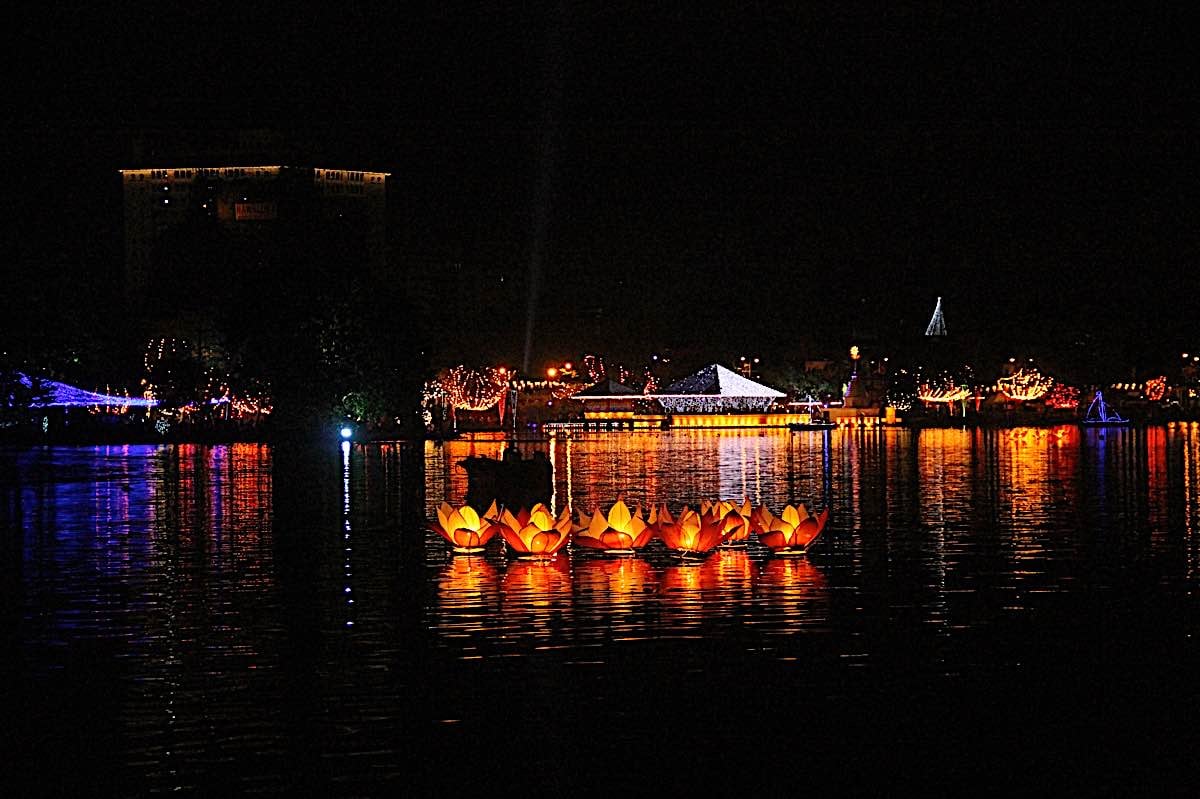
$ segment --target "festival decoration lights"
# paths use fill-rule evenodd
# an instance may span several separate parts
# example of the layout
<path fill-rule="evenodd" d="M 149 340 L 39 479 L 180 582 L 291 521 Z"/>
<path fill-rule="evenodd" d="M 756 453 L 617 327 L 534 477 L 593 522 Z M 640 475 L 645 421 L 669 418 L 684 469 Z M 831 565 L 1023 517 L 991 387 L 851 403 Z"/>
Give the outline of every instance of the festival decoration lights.
<path fill-rule="evenodd" d="M 755 523 L 758 529 L 760 542 L 778 554 L 804 554 L 823 530 L 829 515 L 828 507 L 816 516 L 811 514 L 805 504 L 796 505 L 787 505 L 777 517 L 764 505 L 754 511 Z"/>
<path fill-rule="evenodd" d="M 1146 399 L 1152 402 L 1157 402 L 1162 400 L 1165 395 L 1167 387 L 1167 377 L 1159 375 L 1146 381 L 1144 388 L 1144 392 Z"/>
<path fill-rule="evenodd" d="M 965 387 L 955 385 L 952 380 L 939 385 L 923 383 L 918 386 L 917 395 L 920 400 L 929 403 L 948 404 L 966 399 L 970 394 L 970 390 Z"/>
<path fill-rule="evenodd" d="M 454 547 L 454 551 L 460 553 L 472 553 L 481 551 L 500 530 L 494 519 L 499 511 L 494 501 L 482 515 L 467 504 L 457 509 L 444 502 L 439 506 L 437 523 L 430 523 L 430 529 L 443 537 Z"/>
<path fill-rule="evenodd" d="M 1061 383 L 1056 383 L 1047 394 L 1045 401 L 1048 407 L 1061 410 L 1075 409 L 1079 406 L 1081 395 L 1079 388 Z"/>
<path fill-rule="evenodd" d="M 158 404 L 153 398 L 134 398 L 127 396 L 104 394 L 88 391 L 53 380 L 39 379 L 39 386 L 43 395 L 32 403 L 33 407 L 61 406 L 66 407 L 127 407 L 131 406 L 142 407 L 152 407 Z M 25 388 L 33 388 L 33 379 L 25 375 L 20 375 L 18 379 Z"/>
<path fill-rule="evenodd" d="M 483 411 L 491 409 L 501 402 L 508 388 L 508 371 L 502 368 L 469 369 L 462 364 L 449 370 L 438 381 L 442 392 L 454 410 Z"/>
<path fill-rule="evenodd" d="M 570 510 L 565 507 L 557 520 L 543 504 L 539 503 L 528 510 L 523 508 L 515 515 L 505 508 L 499 519 L 499 532 L 511 548 L 523 557 L 534 558 L 551 558 L 568 543 L 572 527 Z"/>
<path fill-rule="evenodd" d="M 1043 375 L 1035 369 L 1021 369 L 1010 376 L 1000 378 L 997 382 L 998 390 L 1011 399 L 1018 401 L 1029 401 L 1036 400 L 1047 394 L 1054 382 L 1053 378 Z"/>
<path fill-rule="evenodd" d="M 607 517 L 598 510 L 590 516 L 582 510 L 579 515 L 580 523 L 574 529 L 574 541 L 584 547 L 603 550 L 610 553 L 630 553 L 645 546 L 653 538 L 655 530 L 642 517 L 640 506 L 636 506 L 632 514 L 624 502 L 619 498 L 609 511 Z"/>

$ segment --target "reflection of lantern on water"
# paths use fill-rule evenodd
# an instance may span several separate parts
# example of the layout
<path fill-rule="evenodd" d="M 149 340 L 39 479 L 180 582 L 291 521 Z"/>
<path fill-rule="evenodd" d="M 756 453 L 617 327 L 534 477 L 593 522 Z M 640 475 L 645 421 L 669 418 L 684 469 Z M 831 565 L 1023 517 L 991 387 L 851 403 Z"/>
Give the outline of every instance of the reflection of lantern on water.
<path fill-rule="evenodd" d="M 796 506 L 787 505 L 778 517 L 773 514 L 764 505 L 754 511 L 754 524 L 759 533 L 760 542 L 778 554 L 803 554 L 819 536 L 828 520 L 829 512 L 827 508 L 814 517 L 802 503 Z"/>
<path fill-rule="evenodd" d="M 705 562 L 702 570 L 712 570 L 719 585 L 726 590 L 750 588 L 752 584 L 754 572 L 753 563 L 744 549 L 721 549 L 716 556 Z"/>
<path fill-rule="evenodd" d="M 552 558 L 533 560 L 520 560 L 510 563 L 507 568 L 503 583 L 506 604 L 515 598 L 523 598 L 529 604 L 539 604 L 554 596 L 571 595 L 570 563 L 566 553 L 560 553 Z"/>
<path fill-rule="evenodd" d="M 500 533 L 509 546 L 522 557 L 539 558 L 551 558 L 567 544 L 571 528 L 570 510 L 565 508 L 557 520 L 544 505 L 538 503 L 530 510 L 522 509 L 515 515 L 506 509 L 500 516 Z"/>
<path fill-rule="evenodd" d="M 591 516 L 584 512 L 580 511 L 580 524 L 574 528 L 574 540 L 579 546 L 604 550 L 611 553 L 630 553 L 645 546 L 653 538 L 654 528 L 648 525 L 642 517 L 640 505 L 631 513 L 623 501 L 618 499 L 609 512 L 607 517 L 598 510 Z"/>
<path fill-rule="evenodd" d="M 785 589 L 788 595 L 809 598 L 823 596 L 826 592 L 826 581 L 822 572 L 808 559 L 790 559 L 771 559 L 766 561 L 759 576 L 759 585 L 766 588 Z"/>
<path fill-rule="evenodd" d="M 700 503 L 700 513 L 716 516 L 720 521 L 723 535 L 723 546 L 744 546 L 750 535 L 751 529 L 750 517 L 751 513 L 749 502 L 745 500 L 740 507 L 729 501 L 721 500 L 714 503 L 705 500 Z"/>
<path fill-rule="evenodd" d="M 430 529 L 436 532 L 453 545 L 455 553 L 469 553 L 481 551 L 487 543 L 500 530 L 494 521 L 498 511 L 494 500 L 485 513 L 481 515 L 468 505 L 456 509 L 444 502 L 438 509 L 438 521 L 430 523 Z"/>
<path fill-rule="evenodd" d="M 572 594 L 569 557 L 564 552 L 550 559 L 519 560 L 509 563 L 503 581 L 501 617 L 499 621 L 511 635 L 545 639 L 563 634 L 565 628 L 561 623 L 562 616 L 571 612 Z"/>
<path fill-rule="evenodd" d="M 645 593 L 654 585 L 654 572 L 646 561 L 636 558 L 602 559 L 580 559 L 575 568 L 575 578 L 582 592 L 590 592 L 593 596 L 602 595 L 612 597 L 614 601 Z"/>
<path fill-rule="evenodd" d="M 764 607 L 768 607 L 782 615 L 783 619 L 790 619 L 801 624 L 828 621 L 828 592 L 825 576 L 812 562 L 804 558 L 769 559 L 764 565 L 756 581 L 756 596 Z"/>
<path fill-rule="evenodd" d="M 438 577 L 437 627 L 444 631 L 470 632 L 483 629 L 495 618 L 500 596 L 498 575 L 494 566 L 480 557 L 451 558 Z"/>
<path fill-rule="evenodd" d="M 722 542 L 724 534 L 720 519 L 710 514 L 701 514 L 684 506 L 677 518 L 672 517 L 664 504 L 652 515 L 658 535 L 668 548 L 686 556 L 705 555 Z"/>

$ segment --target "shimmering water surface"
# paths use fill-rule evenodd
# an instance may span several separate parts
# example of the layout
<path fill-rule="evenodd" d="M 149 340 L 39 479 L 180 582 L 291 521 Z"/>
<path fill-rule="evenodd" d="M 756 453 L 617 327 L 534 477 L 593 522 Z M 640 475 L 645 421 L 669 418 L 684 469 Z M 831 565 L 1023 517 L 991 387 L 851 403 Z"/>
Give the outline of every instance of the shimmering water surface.
<path fill-rule="evenodd" d="M 830 525 L 808 557 L 780 559 L 758 545 L 718 551 L 698 564 L 682 563 L 655 543 L 635 558 L 570 552 L 547 564 L 516 560 L 495 540 L 482 556 L 456 556 L 423 525 L 442 501 L 460 502 L 468 490 L 462 457 L 500 454 L 507 442 L 487 437 L 420 446 L 350 445 L 313 456 L 256 445 L 62 448 L 0 451 L 0 519 L 4 524 L 5 686 L 11 708 L 4 746 L 36 792 L 373 795 L 398 791 L 453 795 L 517 785 L 537 791 L 673 793 L 683 788 L 850 792 L 911 786 L 998 791 L 1051 787 L 1095 792 L 1174 791 L 1192 774 L 1200 706 L 1200 426 L 1150 428 L 788 432 L 755 431 L 583 434 L 515 443 L 526 454 L 540 449 L 554 464 L 555 508 L 606 509 L 618 496 L 633 504 L 741 497 L 775 508 L 793 500 L 832 508 Z"/>

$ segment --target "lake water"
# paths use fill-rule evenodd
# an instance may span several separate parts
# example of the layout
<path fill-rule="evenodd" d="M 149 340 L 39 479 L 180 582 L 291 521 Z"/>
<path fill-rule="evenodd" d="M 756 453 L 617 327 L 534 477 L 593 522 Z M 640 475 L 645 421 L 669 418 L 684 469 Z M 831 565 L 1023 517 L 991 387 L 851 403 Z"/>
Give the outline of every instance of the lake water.
<path fill-rule="evenodd" d="M 726 497 L 777 508 L 794 500 L 832 509 L 828 528 L 808 557 L 776 559 L 758 545 L 717 551 L 699 564 L 683 564 L 655 543 L 635 557 L 602 557 L 575 551 L 547 564 L 512 559 L 496 540 L 482 556 L 456 556 L 424 525 L 441 501 L 461 502 L 467 487 L 462 457 L 500 454 L 506 442 L 487 436 L 427 445 L 345 445 L 313 457 L 257 445 L 58 448 L 0 451 L 6 689 L 8 776 L 39 793 L 122 794 L 455 795 L 517 786 L 536 793 L 836 792 L 1072 790 L 1085 793 L 1178 792 L 1193 775 L 1200 702 L 1200 425 L 1137 429 L 722 431 L 589 434 L 516 442 L 525 455 L 540 449 L 554 464 L 555 508 L 606 509 L 612 502 L 686 504 Z"/>

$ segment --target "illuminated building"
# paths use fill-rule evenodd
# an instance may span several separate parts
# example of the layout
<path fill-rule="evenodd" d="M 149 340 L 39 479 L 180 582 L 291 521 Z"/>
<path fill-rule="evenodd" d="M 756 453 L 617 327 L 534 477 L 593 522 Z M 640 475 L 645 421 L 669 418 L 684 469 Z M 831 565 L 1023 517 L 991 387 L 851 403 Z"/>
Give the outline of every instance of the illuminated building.
<path fill-rule="evenodd" d="M 161 142 L 136 141 L 129 168 L 122 169 L 125 256 L 123 289 L 134 308 L 162 318 L 178 319 L 190 312 L 202 321 L 240 289 L 252 293 L 259 282 L 272 282 L 305 259 L 382 274 L 387 264 L 386 190 L 389 173 L 319 166 L 275 139 L 227 141 L 219 134 L 198 144 L 183 137 Z M 185 329 L 163 332 L 196 340 L 198 331 Z"/>
<path fill-rule="evenodd" d="M 623 429 L 641 429 L 666 427 L 781 427 L 810 420 L 810 414 L 776 412 L 771 408 L 786 397 L 784 393 L 758 383 L 717 364 L 712 364 L 672 384 L 660 393 L 640 394 L 624 385 L 607 380 L 575 394 L 570 398 L 584 403 L 584 424 Z"/>

